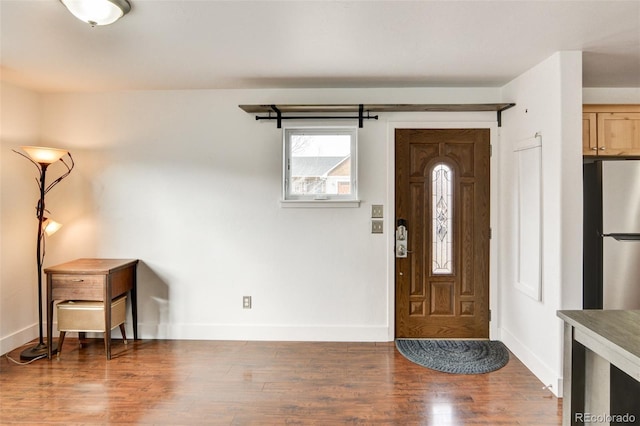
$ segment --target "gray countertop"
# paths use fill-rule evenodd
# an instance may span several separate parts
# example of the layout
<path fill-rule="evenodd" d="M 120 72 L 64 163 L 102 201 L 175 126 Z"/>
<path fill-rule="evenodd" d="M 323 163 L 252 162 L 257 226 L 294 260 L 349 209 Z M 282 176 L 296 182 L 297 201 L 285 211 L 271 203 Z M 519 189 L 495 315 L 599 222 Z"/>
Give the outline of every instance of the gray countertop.
<path fill-rule="evenodd" d="M 574 328 L 574 339 L 589 348 L 636 379 L 640 382 L 640 310 L 563 310 L 556 312 L 558 316 Z"/>

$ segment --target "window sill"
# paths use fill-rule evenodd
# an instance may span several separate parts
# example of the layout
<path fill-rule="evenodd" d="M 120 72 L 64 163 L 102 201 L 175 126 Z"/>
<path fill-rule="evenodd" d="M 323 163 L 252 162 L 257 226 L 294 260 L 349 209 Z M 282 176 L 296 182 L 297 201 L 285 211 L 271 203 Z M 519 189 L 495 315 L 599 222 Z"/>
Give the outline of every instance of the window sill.
<path fill-rule="evenodd" d="M 282 208 L 356 208 L 360 206 L 360 200 L 281 200 L 280 204 Z"/>

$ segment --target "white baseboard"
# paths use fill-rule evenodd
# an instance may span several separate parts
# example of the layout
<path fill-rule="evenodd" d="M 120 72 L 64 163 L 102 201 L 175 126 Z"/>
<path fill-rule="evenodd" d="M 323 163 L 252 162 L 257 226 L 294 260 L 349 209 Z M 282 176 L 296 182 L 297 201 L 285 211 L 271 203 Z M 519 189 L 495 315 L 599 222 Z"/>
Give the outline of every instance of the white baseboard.
<path fill-rule="evenodd" d="M 7 336 L 0 337 L 0 354 L 4 355 L 5 354 L 33 340 L 34 339 L 38 338 L 38 324 L 36 323 L 32 325 L 24 328 Z"/>
<path fill-rule="evenodd" d="M 144 339 L 204 340 L 235 340 L 258 341 L 286 341 L 369 342 L 382 342 L 391 341 L 389 337 L 389 330 L 387 326 L 303 326 L 273 325 L 223 325 L 201 324 L 152 324 L 138 323 L 139 338 Z M 38 326 L 35 324 L 30 327 L 0 339 L 0 353 L 4 354 L 38 337 Z M 125 323 L 127 338 L 133 339 L 133 331 L 131 323 Z M 112 330 L 112 337 L 117 339 L 122 337 L 120 331 L 117 327 Z M 67 337 L 78 337 L 76 332 L 68 332 Z M 100 337 L 99 333 L 88 333 L 88 337 Z M 58 339 L 58 334 L 54 330 L 54 338 Z M 53 329 L 57 331 L 57 326 L 54 322 Z"/>
<path fill-rule="evenodd" d="M 508 330 L 501 328 L 500 332 L 501 340 L 516 357 L 542 382 L 540 387 L 552 385 L 548 389 L 557 397 L 562 397 L 562 379 L 561 375 L 555 372 L 542 361 L 527 347 L 512 334 Z"/>
<path fill-rule="evenodd" d="M 261 341 L 321 341 L 344 342 L 378 342 L 389 341 L 388 326 L 301 326 L 277 325 L 223 325 L 201 324 L 138 324 L 138 330 L 141 338 L 146 339 L 208 340 L 238 340 Z"/>

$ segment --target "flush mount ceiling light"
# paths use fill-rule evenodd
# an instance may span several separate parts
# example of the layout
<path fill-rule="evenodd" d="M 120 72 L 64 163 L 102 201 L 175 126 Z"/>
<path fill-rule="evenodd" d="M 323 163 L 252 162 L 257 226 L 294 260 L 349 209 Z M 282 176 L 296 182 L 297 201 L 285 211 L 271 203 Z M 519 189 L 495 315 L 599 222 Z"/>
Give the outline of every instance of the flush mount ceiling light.
<path fill-rule="evenodd" d="M 60 0 L 75 17 L 93 26 L 109 25 L 115 22 L 131 10 L 131 4 L 126 0 Z"/>

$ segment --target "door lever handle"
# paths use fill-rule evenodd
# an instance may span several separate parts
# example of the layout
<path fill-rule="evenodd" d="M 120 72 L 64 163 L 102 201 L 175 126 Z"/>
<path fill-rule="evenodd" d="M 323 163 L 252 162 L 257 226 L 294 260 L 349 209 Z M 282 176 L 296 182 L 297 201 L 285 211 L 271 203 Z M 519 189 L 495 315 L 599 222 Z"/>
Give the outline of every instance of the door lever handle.
<path fill-rule="evenodd" d="M 408 250 L 407 251 L 406 246 L 399 244 L 396 247 L 396 257 L 403 258 L 408 256 L 406 255 L 413 252 Z"/>
<path fill-rule="evenodd" d="M 403 219 L 399 219 L 397 223 L 396 236 L 396 258 L 406 258 L 409 252 L 410 253 L 412 252 L 408 250 L 408 233 L 406 225 L 406 221 Z"/>

